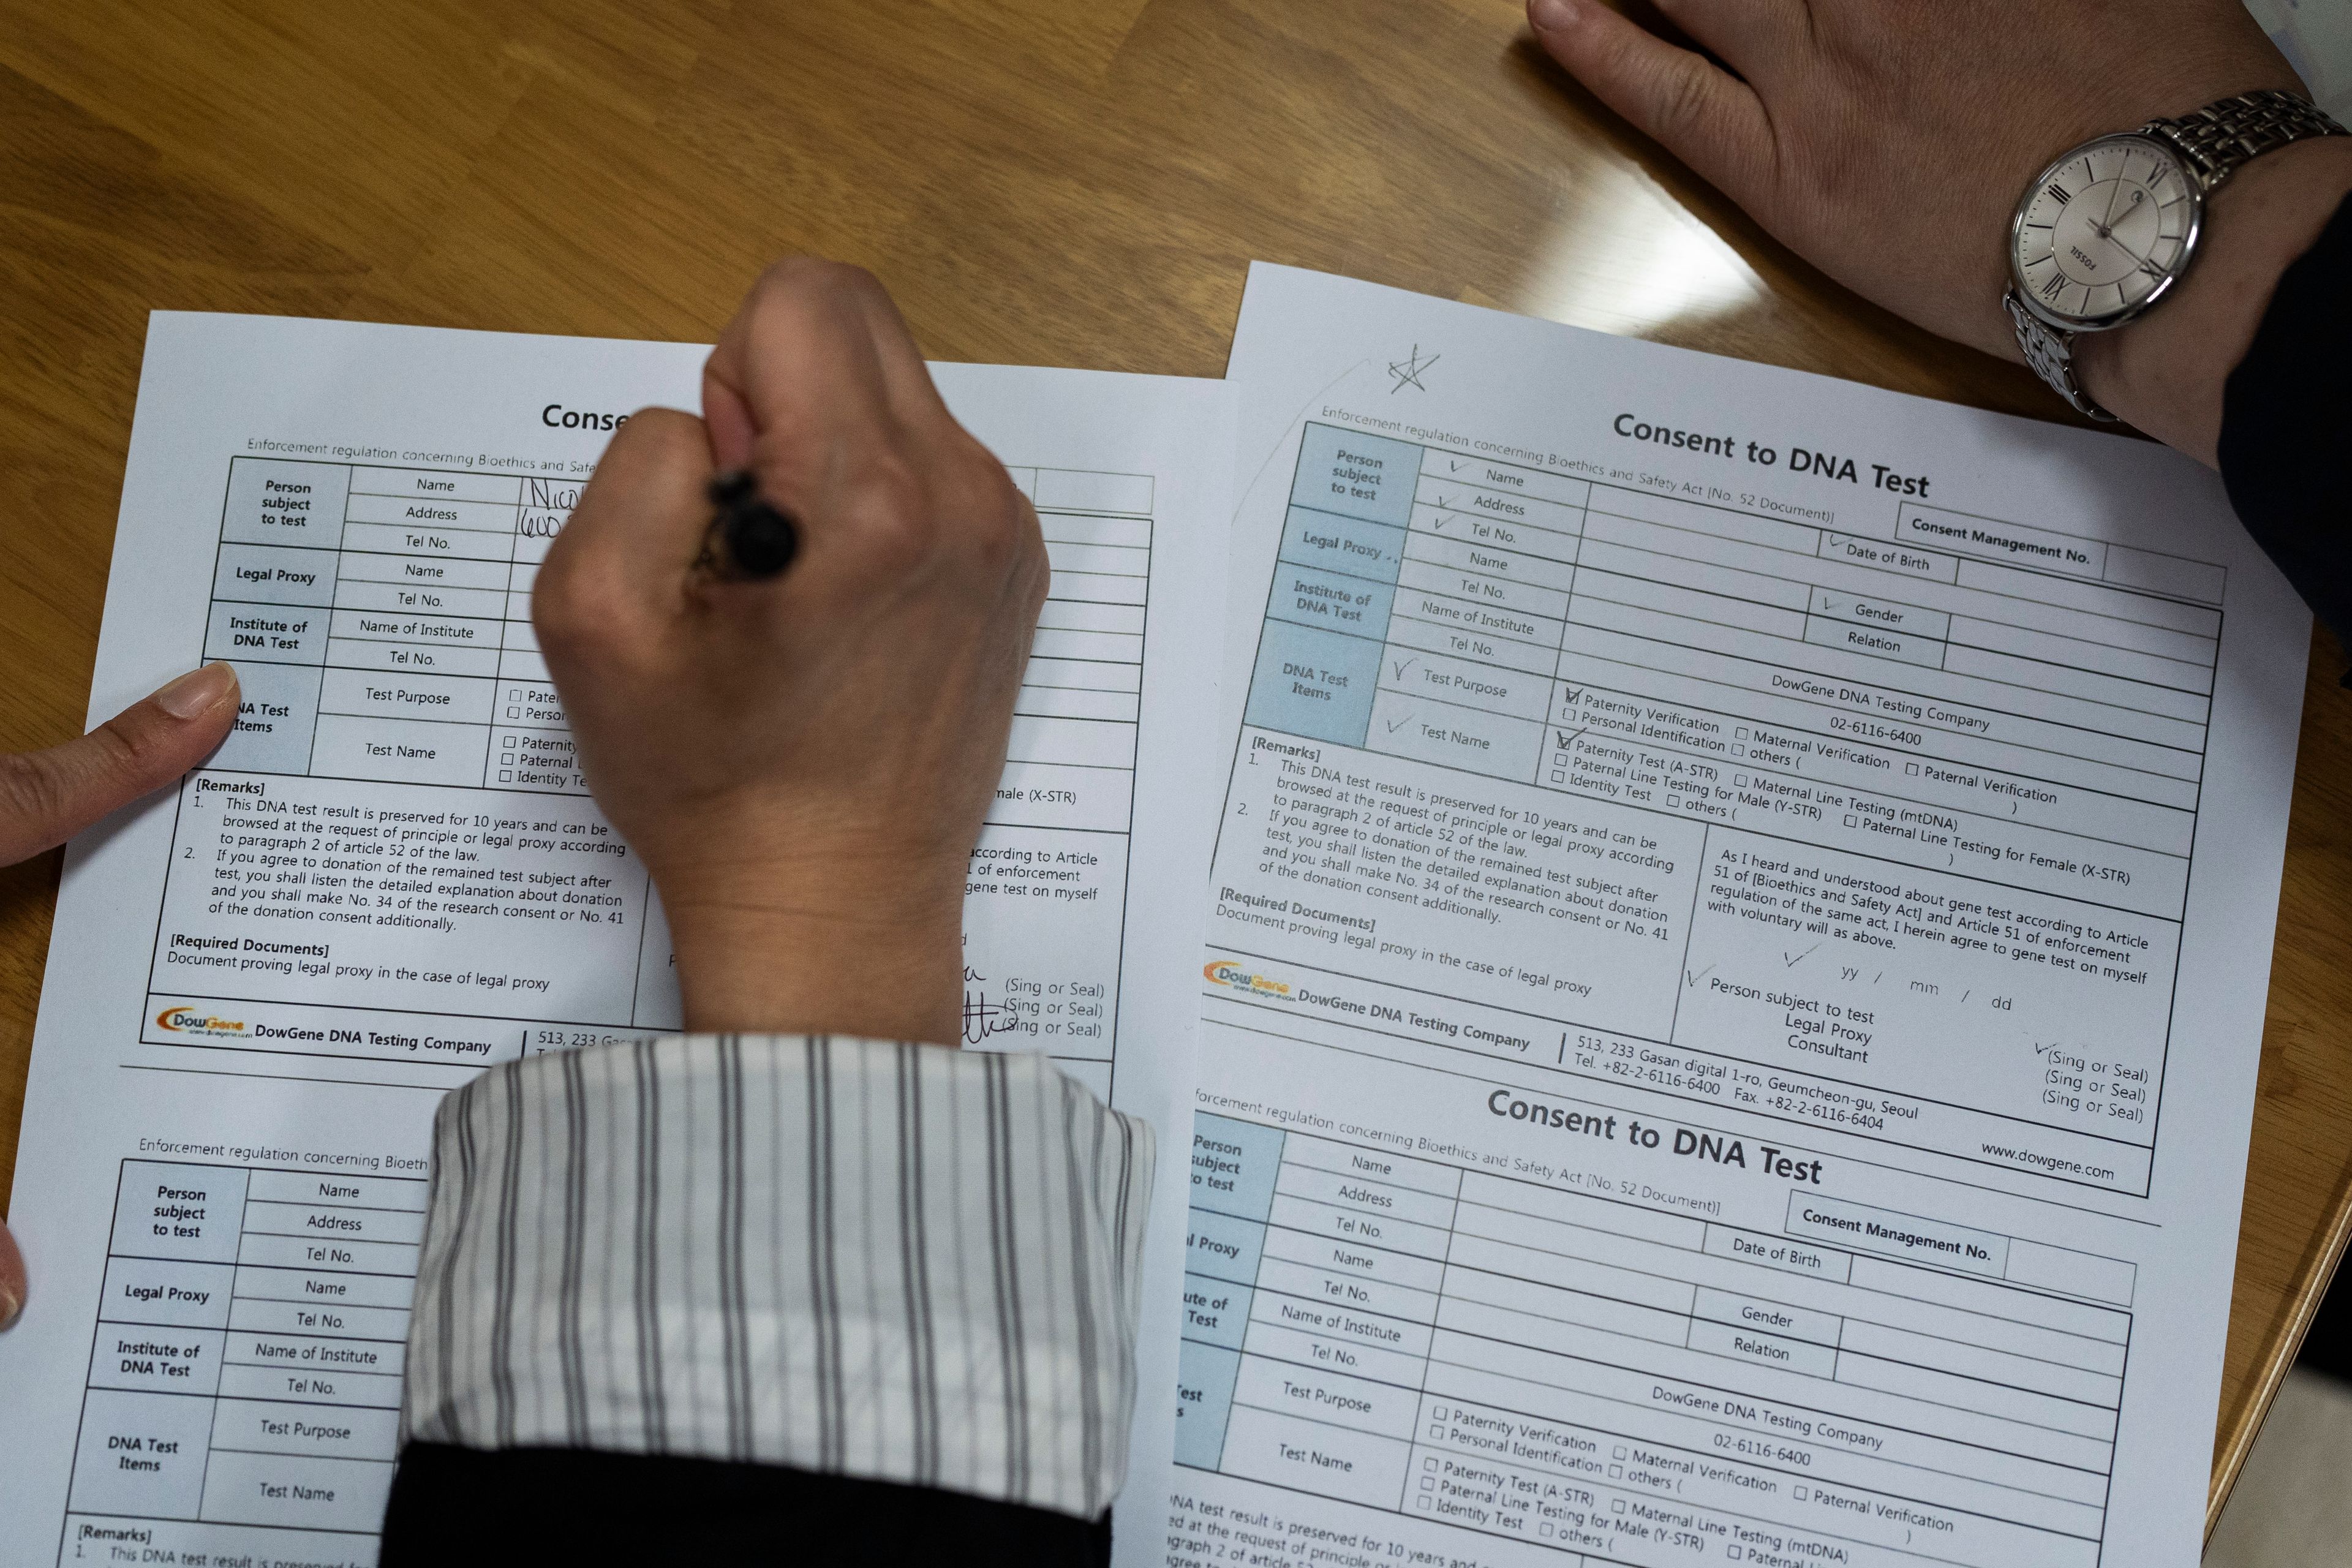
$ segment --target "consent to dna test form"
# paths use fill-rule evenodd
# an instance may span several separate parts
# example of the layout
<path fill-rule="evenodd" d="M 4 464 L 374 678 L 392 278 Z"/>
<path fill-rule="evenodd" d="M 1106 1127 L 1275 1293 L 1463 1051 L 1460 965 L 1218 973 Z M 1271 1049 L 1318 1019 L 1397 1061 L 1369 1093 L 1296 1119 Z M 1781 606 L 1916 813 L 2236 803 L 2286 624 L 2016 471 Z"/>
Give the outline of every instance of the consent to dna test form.
<path fill-rule="evenodd" d="M 2162 448 L 1580 331 L 1278 268 L 1254 271 L 1232 368 L 1244 390 L 1231 676 L 1234 744 L 1213 875 L 1171 1562 L 1304 1541 L 1339 1562 L 2169 1565 L 2196 1562 L 2308 620 L 2202 471 Z"/>

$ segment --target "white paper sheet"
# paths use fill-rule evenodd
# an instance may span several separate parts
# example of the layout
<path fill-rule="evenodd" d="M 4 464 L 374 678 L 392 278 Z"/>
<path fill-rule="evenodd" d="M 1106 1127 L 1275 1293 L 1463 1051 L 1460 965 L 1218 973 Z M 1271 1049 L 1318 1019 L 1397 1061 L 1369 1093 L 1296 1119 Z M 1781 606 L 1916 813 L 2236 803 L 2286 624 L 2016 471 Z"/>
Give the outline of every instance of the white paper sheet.
<path fill-rule="evenodd" d="M 2184 1568 L 2197 1561 L 2309 618 L 2230 515 L 2216 477 L 2162 448 L 1261 265 L 1252 272 L 1229 374 L 1243 390 L 1227 732 L 1235 735 L 1213 879 L 1171 1563 L 1802 1564 Z"/>
<path fill-rule="evenodd" d="M 90 709 L 93 722 L 206 657 L 237 662 L 247 704 L 238 732 L 198 774 L 84 836 L 69 852 L 37 1035 L 11 1218 L 34 1278 L 25 1319 L 0 1342 L 0 1561 L 372 1561 L 387 1480 L 430 1116 L 440 1094 L 492 1061 L 677 1026 L 669 947 L 644 875 L 587 798 L 528 619 L 530 579 L 608 437 L 612 417 L 650 404 L 698 407 L 701 347 L 168 313 L 152 322 Z M 1004 786 L 973 860 L 967 913 L 967 1041 L 1043 1050 L 1162 1131 L 1134 1472 L 1153 1519 L 1167 1480 L 1192 1005 L 1187 967 L 1166 958 L 1195 949 L 1214 785 L 1213 715 L 1232 414 L 1221 383 L 945 363 L 933 370 L 957 416 L 1006 461 L 1040 510 L 1056 570 L 1015 720 Z M 399 811 L 425 814 L 404 844 L 362 829 Z M 362 1241 L 344 1240 L 343 1209 L 368 1211 Z"/>

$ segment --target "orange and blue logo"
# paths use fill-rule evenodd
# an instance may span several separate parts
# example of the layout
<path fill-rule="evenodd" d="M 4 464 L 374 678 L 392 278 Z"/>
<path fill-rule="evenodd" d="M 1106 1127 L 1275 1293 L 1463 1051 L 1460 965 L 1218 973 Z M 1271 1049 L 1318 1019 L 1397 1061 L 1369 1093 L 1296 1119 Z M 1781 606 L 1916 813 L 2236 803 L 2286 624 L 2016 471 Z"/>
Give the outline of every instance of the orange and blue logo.
<path fill-rule="evenodd" d="M 1204 977 L 1212 983 L 1255 995 L 1288 999 L 1292 998 L 1292 989 L 1289 984 L 1254 973 L 1237 965 L 1222 961 L 1213 961 L 1204 965 Z"/>
<path fill-rule="evenodd" d="M 242 1037 L 247 1035 L 248 1027 L 245 1022 L 226 1019 L 206 1014 L 199 1009 L 183 1006 L 171 1006 L 157 1014 L 154 1021 L 157 1026 L 170 1032 L 217 1036 Z"/>

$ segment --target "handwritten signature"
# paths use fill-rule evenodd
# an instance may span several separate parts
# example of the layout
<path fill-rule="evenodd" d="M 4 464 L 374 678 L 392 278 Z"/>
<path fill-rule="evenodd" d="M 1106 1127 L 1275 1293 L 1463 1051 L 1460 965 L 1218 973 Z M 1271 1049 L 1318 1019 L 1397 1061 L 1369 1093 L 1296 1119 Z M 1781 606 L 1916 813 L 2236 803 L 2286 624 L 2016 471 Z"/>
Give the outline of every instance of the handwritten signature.
<path fill-rule="evenodd" d="M 1021 1026 L 1021 1018 L 1010 1005 L 991 1000 L 985 989 L 986 977 L 969 965 L 963 971 L 964 990 L 962 1010 L 963 1044 L 980 1045 L 992 1036 L 1015 1030 Z"/>

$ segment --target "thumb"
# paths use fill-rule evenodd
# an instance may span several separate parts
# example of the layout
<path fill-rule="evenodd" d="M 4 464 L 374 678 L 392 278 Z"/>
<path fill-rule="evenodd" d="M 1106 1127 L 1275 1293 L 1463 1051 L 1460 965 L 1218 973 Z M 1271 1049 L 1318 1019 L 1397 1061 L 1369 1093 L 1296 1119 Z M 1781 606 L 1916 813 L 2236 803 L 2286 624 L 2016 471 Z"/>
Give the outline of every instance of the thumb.
<path fill-rule="evenodd" d="M 0 1330 L 5 1330 L 16 1318 L 26 1298 L 27 1287 L 25 1266 L 19 1252 L 5 1225 L 0 1225 Z"/>
<path fill-rule="evenodd" d="M 593 687 L 581 678 L 597 656 L 608 657 L 622 650 L 665 651 L 671 624 L 685 605 L 686 584 L 710 522 L 712 505 L 707 489 L 713 472 L 710 443 L 703 421 L 677 410 L 649 407 L 635 414 L 615 432 L 565 525 L 551 544 L 533 583 L 531 616 L 541 647 L 566 703 L 594 700 Z"/>
<path fill-rule="evenodd" d="M 180 677 L 86 735 L 45 751 L 0 755 L 0 865 L 12 864 L 63 842 L 87 826 L 185 773 L 213 751 L 228 733 L 237 710 L 238 680 L 231 665 L 216 662 Z"/>

